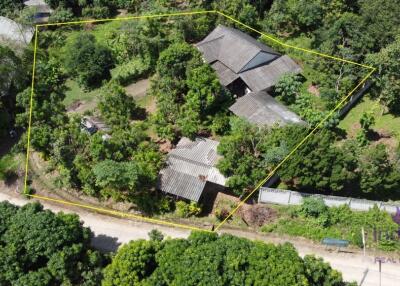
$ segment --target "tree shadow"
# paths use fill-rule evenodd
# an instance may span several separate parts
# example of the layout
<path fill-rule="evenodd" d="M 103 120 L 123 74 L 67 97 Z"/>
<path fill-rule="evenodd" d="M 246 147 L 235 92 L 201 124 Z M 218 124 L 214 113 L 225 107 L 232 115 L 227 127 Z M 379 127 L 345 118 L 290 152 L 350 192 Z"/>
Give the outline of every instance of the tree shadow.
<path fill-rule="evenodd" d="M 118 238 L 116 237 L 112 237 L 102 234 L 98 235 L 96 235 L 92 237 L 91 241 L 91 245 L 95 248 L 102 252 L 116 252 L 121 244 L 122 243 L 118 242 Z"/>
<path fill-rule="evenodd" d="M 143 120 L 147 119 L 148 115 L 149 115 L 145 108 L 139 107 L 137 107 L 134 114 L 133 118 L 136 120 Z"/>

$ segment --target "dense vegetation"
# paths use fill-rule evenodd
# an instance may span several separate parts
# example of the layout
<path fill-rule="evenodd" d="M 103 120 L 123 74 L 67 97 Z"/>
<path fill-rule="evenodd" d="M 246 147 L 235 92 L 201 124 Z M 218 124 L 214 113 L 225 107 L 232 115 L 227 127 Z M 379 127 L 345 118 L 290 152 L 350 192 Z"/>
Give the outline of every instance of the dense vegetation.
<path fill-rule="evenodd" d="M 65 214 L 61 213 L 57 214 L 43 210 L 42 206 L 36 203 L 27 205 L 19 208 L 7 202 L 0 202 L 0 284 L 5 286 L 18 285 L 35 285 L 39 286 L 46 285 L 99 285 L 102 278 L 102 269 L 105 264 L 105 259 L 101 254 L 90 247 L 91 233 L 89 229 L 82 226 L 77 215 Z"/>
<path fill-rule="evenodd" d="M 379 209 L 377 206 L 365 212 L 353 211 L 346 205 L 335 207 L 327 207 L 324 203 L 322 199 L 312 198 L 305 198 L 301 206 L 280 207 L 276 207 L 278 212 L 276 221 L 264 225 L 261 229 L 264 232 L 272 232 L 294 236 L 302 236 L 316 241 L 320 241 L 327 237 L 347 240 L 352 244 L 362 247 L 363 245 L 361 230 L 365 230 L 366 246 L 369 248 L 376 248 L 388 251 L 400 250 L 400 243 L 398 235 L 399 224 L 395 222 L 391 215 Z"/>
<path fill-rule="evenodd" d="M 95 25 L 85 25 L 85 33 L 80 26 L 44 29 L 40 32 L 32 120 L 32 147 L 50 162 L 50 168 L 58 172 L 57 187 L 71 187 L 92 196 L 129 201 L 146 210 L 170 210 L 167 200 L 148 200 L 157 196 L 155 190 L 157 175 L 165 160 L 158 143 L 167 141 L 174 143 L 181 137 L 211 136 L 221 141 L 219 152 L 225 157 L 218 165 L 220 171 L 230 177 L 227 184 L 238 196 L 250 189 L 282 160 L 307 133 L 307 128 L 290 126 L 283 128 L 259 128 L 232 117 L 227 108 L 233 101 L 231 94 L 220 85 L 214 71 L 202 61 L 200 53 L 191 45 L 203 38 L 220 22 L 241 29 L 255 37 L 260 36 L 225 18 L 214 15 L 194 16 L 107 23 Z M 145 1 L 82 1 L 48 0 L 55 12 L 50 21 L 112 17 L 118 14 L 117 9 L 124 9 L 133 14 L 168 12 L 186 9 L 218 9 L 246 24 L 274 35 L 287 43 L 377 67 L 373 85 L 369 96 L 385 107 L 387 112 L 398 116 L 400 81 L 398 76 L 399 50 L 399 7 L 395 0 L 382 0 L 379 5 L 373 0 L 345 1 L 263 1 Z M 379 134 L 374 128 L 373 113 L 363 115 L 357 135 L 349 135 L 338 127 L 338 118 L 334 117 L 323 126 L 323 131 L 312 136 L 280 169 L 281 186 L 311 192 L 332 193 L 380 199 L 397 199 L 400 185 L 398 139 L 390 134 L 397 143 L 390 145 L 378 141 Z M 272 91 L 276 98 L 287 105 L 314 127 L 365 74 L 365 70 L 357 66 L 282 48 L 262 36 L 260 40 L 297 60 L 303 68 L 303 76 L 284 75 Z M 31 49 L 17 53 L 1 47 L 0 134 L 4 139 L 10 130 L 17 128 L 20 134 L 26 130 L 29 115 L 30 93 L 29 84 Z M 68 93 L 67 80 L 78 84 L 85 92 L 89 90 L 97 95 L 95 108 L 84 114 L 100 118 L 109 128 L 91 135 L 82 131 L 81 121 L 84 115 L 70 113 L 64 99 Z M 149 94 L 157 103 L 155 110 L 145 111 L 138 102 L 127 94 L 125 87 L 141 79 L 150 77 L 152 81 Z M 5 1 L 0 8 L 14 11 L 23 8 L 16 2 Z M 23 135 L 17 150 L 24 151 L 26 139 Z"/>
<path fill-rule="evenodd" d="M 297 285 L 301 284 L 308 285 L 350 285 L 342 281 L 341 274 L 322 261 L 312 256 L 307 256 L 303 259 L 299 257 L 294 248 L 289 244 L 285 244 L 277 246 L 260 242 L 254 242 L 229 235 L 222 235 L 193 232 L 188 239 L 167 239 L 162 241 L 155 239 L 148 241 L 140 240 L 131 242 L 120 249 L 109 266 L 105 268 L 103 286 L 146 285 L 239 285 L 247 284 L 252 285 Z"/>
<path fill-rule="evenodd" d="M 343 282 L 341 274 L 320 259 L 312 256 L 305 256 L 303 260 L 289 243 L 276 246 L 227 235 L 193 232 L 188 239 L 165 239 L 159 231 L 154 230 L 149 233 L 150 241 L 136 240 L 122 246 L 112 258 L 111 263 L 107 257 L 89 247 L 91 236 L 90 229 L 82 227 L 78 216 L 63 213 L 55 214 L 36 203 L 18 207 L 4 201 L 0 206 L 0 285 L 34 285 L 38 286 L 63 285 L 102 285 L 106 286 L 117 285 L 203 285 L 213 283 L 219 285 L 241 285 L 245 284 L 270 285 L 322 285 L 333 286 L 354 285 Z"/>

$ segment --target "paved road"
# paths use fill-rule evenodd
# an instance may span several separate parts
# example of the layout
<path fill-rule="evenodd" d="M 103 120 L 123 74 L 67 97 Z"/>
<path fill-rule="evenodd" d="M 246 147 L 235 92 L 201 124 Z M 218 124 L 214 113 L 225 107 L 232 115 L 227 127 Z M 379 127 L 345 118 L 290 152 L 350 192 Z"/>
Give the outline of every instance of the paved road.
<path fill-rule="evenodd" d="M 46 202 L 41 202 L 45 208 L 57 212 L 62 211 L 66 213 L 77 213 L 86 226 L 91 228 L 95 236 L 92 242 L 94 247 L 103 250 L 115 250 L 121 243 L 125 243 L 133 239 L 148 238 L 147 233 L 153 229 L 158 229 L 167 236 L 174 238 L 188 237 L 189 231 L 187 230 L 163 226 L 137 221 L 115 218 L 103 215 L 91 213 L 81 209 L 62 206 Z M 358 285 L 367 286 L 375 286 L 379 285 L 379 279 L 378 264 L 374 263 L 375 257 L 365 257 L 359 253 L 333 253 L 326 251 L 322 247 L 300 239 L 284 239 L 277 237 L 269 237 L 263 236 L 253 233 L 229 230 L 222 230 L 222 232 L 228 232 L 238 236 L 254 239 L 262 240 L 267 242 L 280 243 L 287 241 L 292 243 L 297 249 L 301 255 L 310 254 L 315 254 L 321 257 L 332 265 L 332 267 L 342 272 L 343 276 L 346 281 L 357 281 Z M 400 255 L 395 263 L 385 263 L 382 267 L 382 286 L 400 286 Z M 27 204 L 28 200 L 9 192 L 0 189 L 0 201 L 7 200 L 14 204 L 19 205 Z"/>

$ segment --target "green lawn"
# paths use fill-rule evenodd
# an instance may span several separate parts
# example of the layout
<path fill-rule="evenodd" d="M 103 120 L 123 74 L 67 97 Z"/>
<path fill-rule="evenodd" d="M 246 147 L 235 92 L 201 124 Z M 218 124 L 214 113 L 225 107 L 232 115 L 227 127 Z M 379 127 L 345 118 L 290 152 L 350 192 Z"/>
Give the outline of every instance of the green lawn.
<path fill-rule="evenodd" d="M 68 107 L 72 104 L 78 101 L 83 101 L 88 102 L 93 101 L 96 97 L 97 92 L 98 94 L 98 90 L 93 90 L 88 92 L 83 90 L 78 84 L 76 81 L 72 80 L 67 80 L 66 84 L 67 88 L 66 96 L 64 100 L 64 103 L 66 107 Z"/>
<path fill-rule="evenodd" d="M 355 133 L 353 129 L 358 125 L 360 118 L 364 112 L 372 110 L 375 115 L 375 119 L 376 123 L 371 127 L 375 130 L 383 130 L 391 133 L 395 136 L 400 136 L 400 117 L 395 117 L 390 114 L 382 114 L 383 107 L 378 104 L 377 102 L 366 97 L 365 97 L 355 106 L 351 110 L 341 122 L 340 121 L 339 127 L 345 130 L 349 134 L 353 134 Z"/>

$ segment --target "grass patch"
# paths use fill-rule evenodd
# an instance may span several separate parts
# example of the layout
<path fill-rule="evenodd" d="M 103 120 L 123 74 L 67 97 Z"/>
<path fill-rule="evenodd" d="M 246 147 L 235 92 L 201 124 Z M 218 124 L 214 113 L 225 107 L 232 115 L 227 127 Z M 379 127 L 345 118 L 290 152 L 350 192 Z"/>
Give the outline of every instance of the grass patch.
<path fill-rule="evenodd" d="M 15 176 L 18 170 L 18 167 L 23 165 L 23 161 L 19 155 L 15 155 L 11 153 L 4 156 L 0 158 L 0 180 L 6 181 L 10 179 Z"/>
<path fill-rule="evenodd" d="M 155 98 L 149 93 L 144 96 L 137 98 L 135 98 L 136 103 L 141 107 L 144 108 L 150 107 L 152 105 L 155 100 Z"/>
<path fill-rule="evenodd" d="M 98 92 L 98 90 L 93 90 L 88 92 L 83 90 L 78 84 L 76 81 L 70 79 L 66 81 L 66 84 L 67 90 L 65 94 L 66 96 L 64 100 L 64 103 L 66 107 L 70 106 L 74 103 L 78 101 L 90 101 L 94 100 Z"/>
<path fill-rule="evenodd" d="M 375 116 L 375 123 L 372 127 L 372 129 L 378 130 L 383 130 L 392 134 L 395 136 L 400 136 L 400 117 L 396 117 L 391 114 L 382 114 L 383 108 L 377 101 L 365 97 L 354 107 L 353 107 L 343 120 L 340 121 L 339 127 L 345 130 L 347 134 L 353 134 L 355 126 L 358 124 L 363 113 L 368 111 L 372 111 Z"/>

